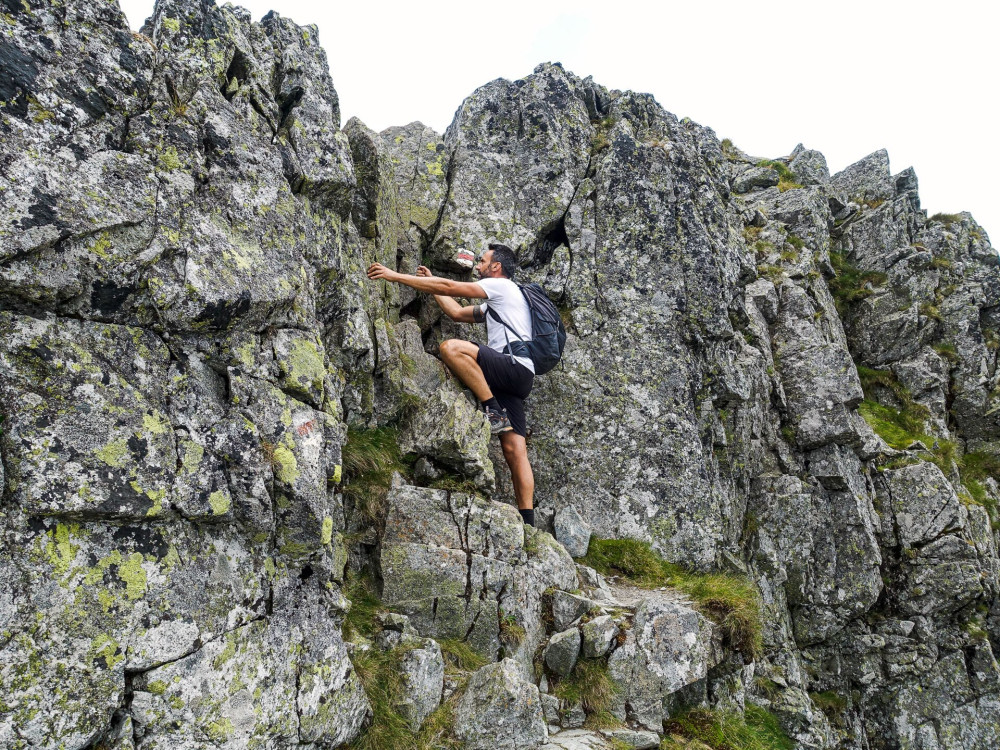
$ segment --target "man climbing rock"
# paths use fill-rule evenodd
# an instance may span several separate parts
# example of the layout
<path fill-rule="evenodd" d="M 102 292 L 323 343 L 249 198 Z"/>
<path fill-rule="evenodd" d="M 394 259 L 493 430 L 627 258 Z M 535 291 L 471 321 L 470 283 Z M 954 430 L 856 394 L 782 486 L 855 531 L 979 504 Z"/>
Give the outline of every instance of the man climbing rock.
<path fill-rule="evenodd" d="M 518 508 L 526 524 L 534 525 L 533 497 L 534 479 L 526 448 L 527 431 L 524 402 L 533 384 L 534 366 L 529 356 L 513 356 L 507 348 L 512 335 L 489 311 L 496 313 L 519 338 L 526 341 L 532 338 L 530 310 L 519 288 L 512 280 L 516 267 L 516 257 L 510 247 L 492 242 L 479 260 L 476 270 L 480 278 L 479 282 L 461 282 L 435 276 L 424 266 L 418 267 L 416 275 L 401 274 L 377 263 L 368 268 L 368 277 L 407 285 L 419 291 L 431 293 L 446 315 L 456 322 L 487 322 L 488 346 L 455 338 L 440 343 L 440 354 L 446 365 L 482 404 L 493 434 L 498 434 L 506 461 L 510 469 Z M 461 306 L 453 297 L 487 300 L 484 304 Z"/>

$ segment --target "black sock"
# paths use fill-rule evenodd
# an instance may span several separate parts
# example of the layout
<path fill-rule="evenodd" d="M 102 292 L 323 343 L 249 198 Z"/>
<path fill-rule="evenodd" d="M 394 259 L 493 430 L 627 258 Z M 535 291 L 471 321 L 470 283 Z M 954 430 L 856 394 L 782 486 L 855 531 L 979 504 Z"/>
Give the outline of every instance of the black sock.
<path fill-rule="evenodd" d="M 496 412 L 500 412 L 501 408 L 495 397 L 491 397 L 491 398 L 483 402 L 484 407 L 488 407 L 491 411 Z"/>
<path fill-rule="evenodd" d="M 534 527 L 534 512 L 533 508 L 531 509 L 519 509 L 519 512 L 522 518 L 524 524 Z"/>

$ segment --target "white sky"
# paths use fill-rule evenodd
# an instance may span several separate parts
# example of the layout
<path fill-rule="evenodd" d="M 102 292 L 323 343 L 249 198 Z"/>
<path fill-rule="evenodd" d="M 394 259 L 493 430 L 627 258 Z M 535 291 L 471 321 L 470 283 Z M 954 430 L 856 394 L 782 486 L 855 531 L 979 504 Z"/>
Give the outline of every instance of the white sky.
<path fill-rule="evenodd" d="M 355 115 L 375 130 L 419 120 L 443 133 L 465 96 L 494 78 L 525 78 L 539 62 L 558 61 L 581 78 L 590 75 L 607 88 L 651 92 L 666 110 L 708 126 L 750 154 L 765 157 L 785 156 L 799 142 L 823 152 L 833 173 L 879 148 L 888 148 L 893 173 L 913 165 L 919 178 L 922 205 L 929 213 L 969 211 L 1000 242 L 1000 137 L 997 120 L 1000 69 L 994 47 L 1000 20 L 1000 5 L 986 0 L 908 0 L 838 0 L 825 3 L 781 0 L 644 0 L 576 0 L 564 2 L 514 0 L 364 3 L 305 0 L 242 0 L 257 21 L 272 8 L 302 25 L 317 23 L 345 121 Z M 152 11 L 154 0 L 121 0 L 132 27 L 138 28 Z"/>

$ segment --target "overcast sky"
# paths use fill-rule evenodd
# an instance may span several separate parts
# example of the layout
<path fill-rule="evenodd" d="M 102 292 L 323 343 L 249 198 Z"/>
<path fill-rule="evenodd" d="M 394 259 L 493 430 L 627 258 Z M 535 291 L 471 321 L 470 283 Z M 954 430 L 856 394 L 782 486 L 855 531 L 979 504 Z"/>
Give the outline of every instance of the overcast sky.
<path fill-rule="evenodd" d="M 881 147 L 888 149 L 893 173 L 913 165 L 919 178 L 922 205 L 929 213 L 970 211 L 996 242 L 1000 236 L 1000 144 L 998 140 L 998 65 L 994 45 L 1000 19 L 1000 5 L 979 0 L 941 2 L 878 0 L 813 3 L 776 0 L 695 0 L 651 2 L 624 0 L 523 1 L 407 3 L 321 2 L 314 0 L 245 0 L 256 21 L 273 8 L 301 25 L 316 23 L 340 99 L 344 122 L 354 115 L 375 130 L 419 120 L 443 133 L 463 99 L 478 87 L 498 77 L 515 79 L 527 76 L 540 61 L 559 61 L 570 71 L 611 88 L 652 93 L 666 110 L 708 126 L 753 156 L 785 156 L 800 142 L 824 153 L 833 173 Z M 153 0 L 122 0 L 122 6 L 134 29 L 152 12 Z"/>

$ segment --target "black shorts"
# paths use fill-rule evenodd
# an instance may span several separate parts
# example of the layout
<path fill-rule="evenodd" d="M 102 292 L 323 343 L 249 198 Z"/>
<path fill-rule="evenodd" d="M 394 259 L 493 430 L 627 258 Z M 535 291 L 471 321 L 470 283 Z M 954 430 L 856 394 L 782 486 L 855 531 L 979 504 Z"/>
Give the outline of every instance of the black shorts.
<path fill-rule="evenodd" d="M 514 432 L 524 437 L 528 436 L 524 402 L 532 388 L 534 375 L 530 370 L 506 355 L 502 354 L 487 346 L 478 343 L 479 349 L 477 361 L 484 374 L 486 381 L 498 402 L 506 410 Z"/>

